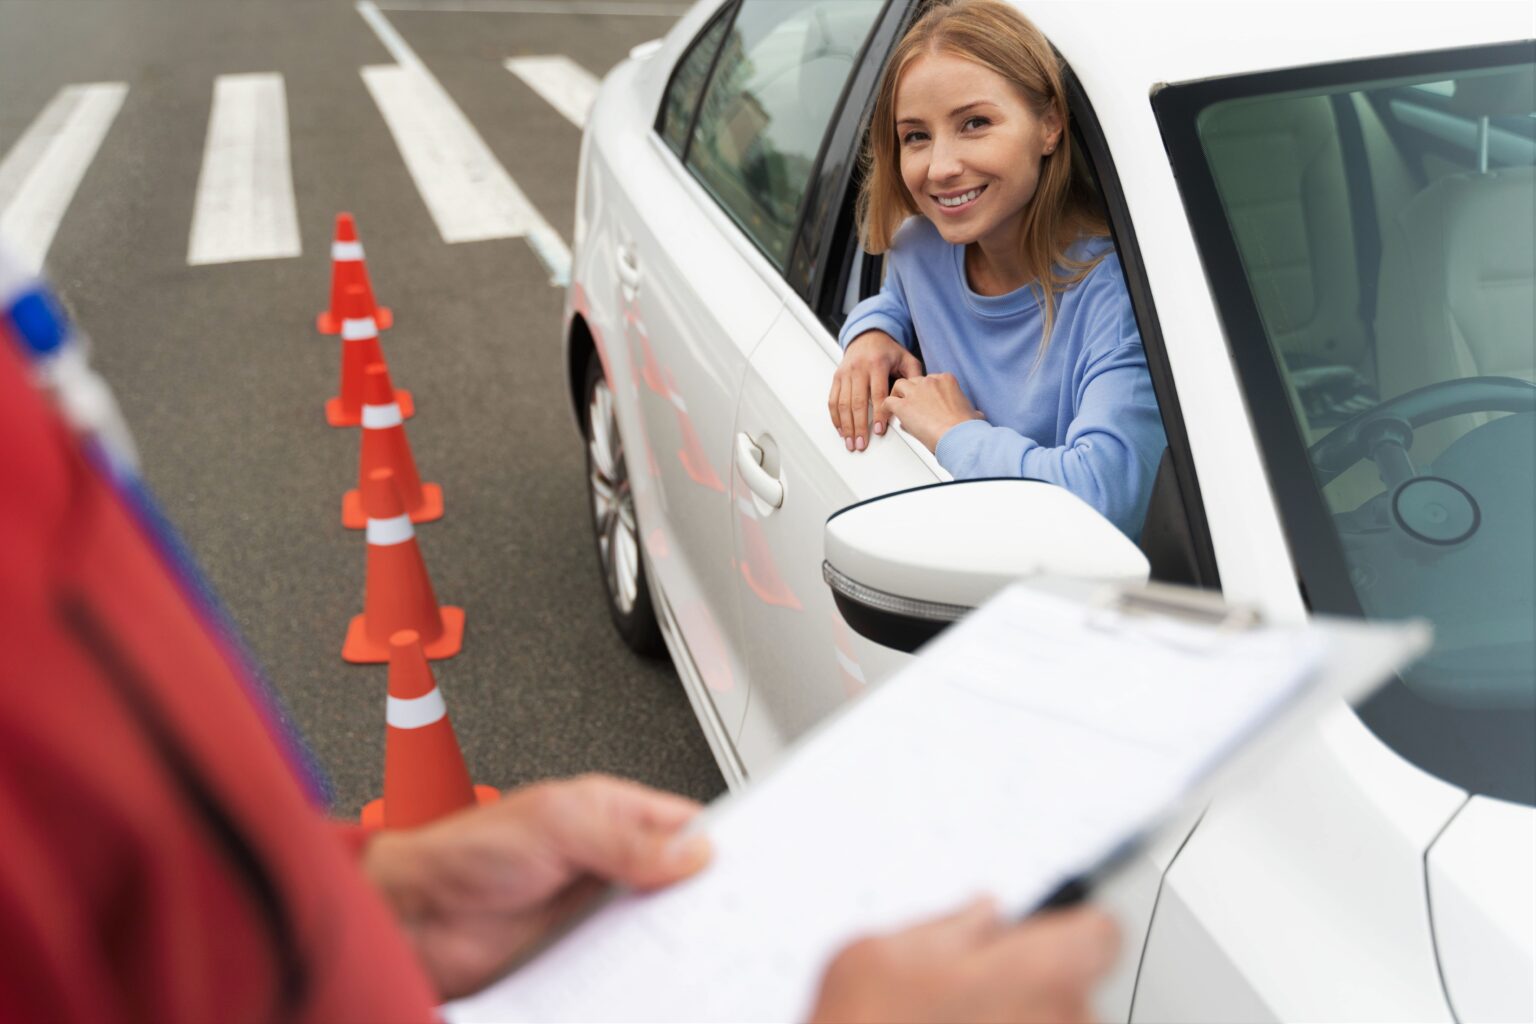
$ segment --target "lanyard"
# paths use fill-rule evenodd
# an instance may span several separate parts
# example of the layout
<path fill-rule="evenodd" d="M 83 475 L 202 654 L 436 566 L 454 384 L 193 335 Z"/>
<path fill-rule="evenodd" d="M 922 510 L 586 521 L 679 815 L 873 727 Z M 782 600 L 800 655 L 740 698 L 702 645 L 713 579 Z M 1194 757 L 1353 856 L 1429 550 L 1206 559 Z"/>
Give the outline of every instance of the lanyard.
<path fill-rule="evenodd" d="M 330 803 L 331 787 L 313 754 L 304 744 L 271 683 L 262 672 L 228 612 L 139 475 L 137 452 L 109 387 L 88 365 L 84 341 L 72 332 L 66 315 L 44 283 L 19 270 L 6 251 L 0 248 L 0 333 L 13 335 L 33 370 L 34 381 L 47 393 L 78 438 L 93 468 L 113 486 L 158 558 L 244 688 L 273 739 L 312 800 L 323 808 Z"/>

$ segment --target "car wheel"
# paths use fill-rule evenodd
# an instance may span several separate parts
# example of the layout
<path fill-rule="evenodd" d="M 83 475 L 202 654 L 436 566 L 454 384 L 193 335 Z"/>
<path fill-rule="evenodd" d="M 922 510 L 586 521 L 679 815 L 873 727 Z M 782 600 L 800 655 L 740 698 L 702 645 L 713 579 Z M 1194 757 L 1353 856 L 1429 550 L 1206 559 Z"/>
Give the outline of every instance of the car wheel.
<path fill-rule="evenodd" d="M 630 474 L 618 425 L 615 399 L 602 371 L 601 363 L 595 352 L 588 359 L 585 378 L 585 415 L 586 461 L 594 537 L 610 615 L 624 643 L 639 655 L 656 656 L 665 648 L 652 604 L 641 548 Z"/>

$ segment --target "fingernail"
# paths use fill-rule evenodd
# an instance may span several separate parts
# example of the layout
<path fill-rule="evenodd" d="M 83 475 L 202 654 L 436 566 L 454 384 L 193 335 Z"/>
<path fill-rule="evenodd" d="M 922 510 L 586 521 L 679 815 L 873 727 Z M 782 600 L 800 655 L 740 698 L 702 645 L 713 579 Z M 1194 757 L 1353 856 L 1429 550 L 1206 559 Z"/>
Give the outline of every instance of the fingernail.
<path fill-rule="evenodd" d="M 875 422 L 873 430 L 876 435 L 883 435 L 884 429 L 884 424 L 881 422 Z"/>
<path fill-rule="evenodd" d="M 664 853 L 664 858 L 668 864 L 679 869 L 690 868 L 708 860 L 711 850 L 711 846 L 707 836 L 699 833 L 690 833 L 676 836 L 668 845 Z"/>
<path fill-rule="evenodd" d="M 866 439 L 862 436 L 858 436 L 856 443 L 857 450 L 862 451 L 866 448 Z"/>
<path fill-rule="evenodd" d="M 846 446 L 849 451 L 853 451 L 854 447 L 854 440 L 850 437 L 845 439 Z"/>

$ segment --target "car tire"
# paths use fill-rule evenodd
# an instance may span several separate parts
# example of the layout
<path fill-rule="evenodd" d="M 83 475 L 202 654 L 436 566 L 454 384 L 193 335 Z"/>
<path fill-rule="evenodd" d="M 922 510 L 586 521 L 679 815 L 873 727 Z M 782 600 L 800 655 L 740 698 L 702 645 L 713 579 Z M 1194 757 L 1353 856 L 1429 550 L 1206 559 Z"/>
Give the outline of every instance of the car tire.
<path fill-rule="evenodd" d="M 588 491 L 594 542 L 610 616 L 621 638 L 632 651 L 648 657 L 660 656 L 665 649 L 651 597 L 622 437 L 619 431 L 614 397 L 606 380 L 596 351 L 588 357 L 585 374 L 582 427 L 585 442 Z"/>

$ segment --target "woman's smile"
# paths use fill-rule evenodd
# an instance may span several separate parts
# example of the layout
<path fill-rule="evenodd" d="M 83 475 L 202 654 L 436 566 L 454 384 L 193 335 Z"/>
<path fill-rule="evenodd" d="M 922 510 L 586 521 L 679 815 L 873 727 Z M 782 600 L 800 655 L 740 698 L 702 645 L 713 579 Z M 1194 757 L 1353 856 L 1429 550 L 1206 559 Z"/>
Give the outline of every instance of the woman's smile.
<path fill-rule="evenodd" d="M 949 216 L 954 216 L 967 211 L 975 204 L 987 187 L 985 184 L 963 192 L 934 193 L 932 197 L 939 207 L 942 214 Z"/>

